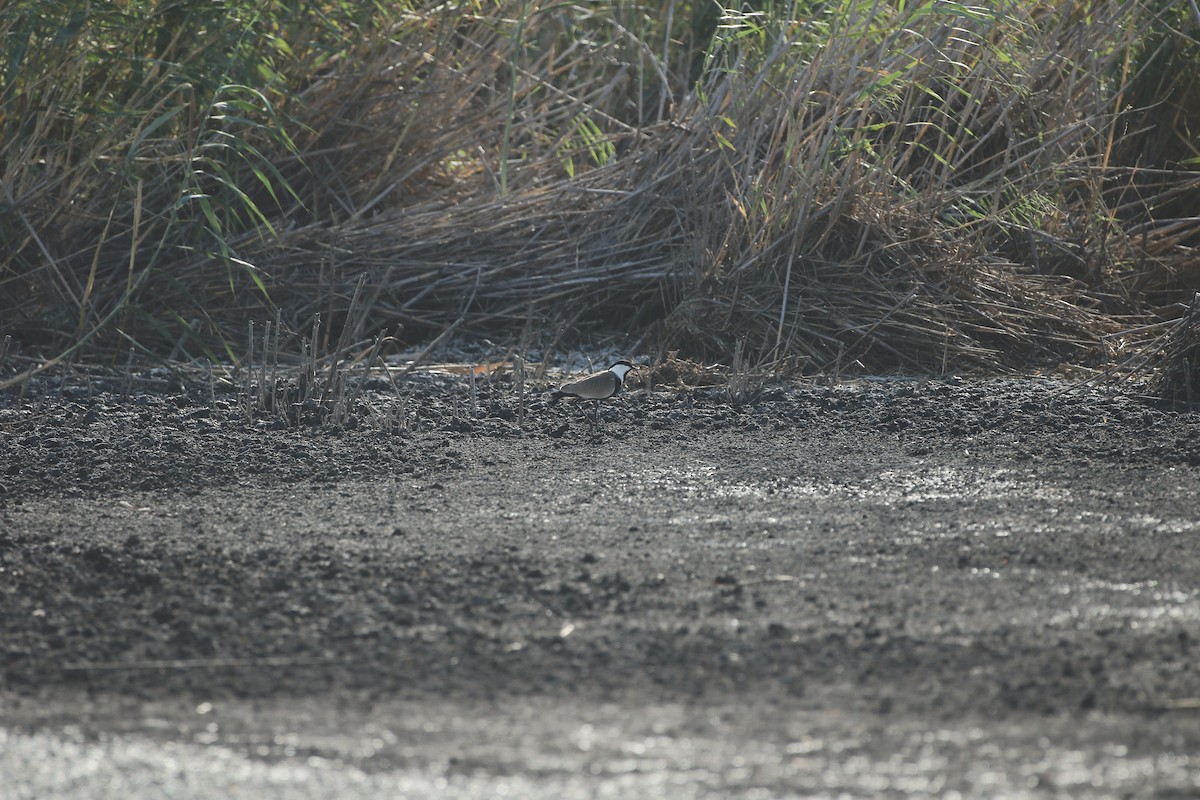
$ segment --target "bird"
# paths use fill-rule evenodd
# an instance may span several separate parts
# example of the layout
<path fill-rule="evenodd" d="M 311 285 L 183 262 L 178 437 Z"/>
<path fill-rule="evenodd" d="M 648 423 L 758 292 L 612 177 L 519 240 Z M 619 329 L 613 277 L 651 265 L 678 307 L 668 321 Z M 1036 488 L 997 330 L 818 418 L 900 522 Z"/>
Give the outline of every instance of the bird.
<path fill-rule="evenodd" d="M 596 401 L 596 423 L 599 422 L 600 401 L 611 397 L 618 393 L 622 387 L 626 376 L 634 366 L 629 360 L 621 359 L 615 362 L 606 370 L 594 373 L 575 381 L 565 383 L 551 393 L 551 404 L 556 403 L 563 398 L 573 398 Z"/>

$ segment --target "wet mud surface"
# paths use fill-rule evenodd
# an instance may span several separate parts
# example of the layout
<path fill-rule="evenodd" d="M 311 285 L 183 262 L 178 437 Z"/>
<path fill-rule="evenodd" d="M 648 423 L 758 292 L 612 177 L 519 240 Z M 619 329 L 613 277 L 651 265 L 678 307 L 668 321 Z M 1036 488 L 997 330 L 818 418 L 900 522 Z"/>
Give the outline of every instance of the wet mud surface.
<path fill-rule="evenodd" d="M 232 783 L 255 796 L 639 797 L 919 796 L 951 792 L 980 797 L 1189 796 L 1200 789 L 1200 416 L 1168 412 L 1121 391 L 1039 379 L 898 381 L 766 386 L 734 402 L 727 387 L 636 389 L 605 405 L 599 431 L 575 408 L 497 381 L 417 374 L 395 394 L 368 389 L 347 428 L 288 427 L 266 416 L 248 420 L 233 390 L 45 382 L 0 397 L 0 766 L 20 796 L 140 796 L 148 786 L 175 797 L 227 797 Z"/>

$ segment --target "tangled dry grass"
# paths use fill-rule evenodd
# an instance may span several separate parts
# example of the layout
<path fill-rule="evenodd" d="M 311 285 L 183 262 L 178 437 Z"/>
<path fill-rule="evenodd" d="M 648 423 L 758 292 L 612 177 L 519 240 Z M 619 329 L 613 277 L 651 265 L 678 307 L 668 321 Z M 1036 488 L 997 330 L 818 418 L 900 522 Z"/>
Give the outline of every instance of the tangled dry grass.
<path fill-rule="evenodd" d="M 287 330 L 308 332 L 320 317 L 328 348 L 388 330 L 397 341 L 420 342 L 447 330 L 553 342 L 602 330 L 624 335 L 627 347 L 728 360 L 734 355 L 779 369 L 937 370 L 1118 363 L 1156 348 L 1200 282 L 1197 149 L 1200 20 L 1179 4 L 1133 0 L 1064 4 L 1016 0 L 984 8 L 951 3 L 805 3 L 710 17 L 704 4 L 404 4 L 359 20 L 309 16 L 210 23 L 213 34 L 237 41 L 218 81 L 201 85 L 205 57 L 177 33 L 189 20 L 119 18 L 126 75 L 88 73 L 88 26 L 37 65 L 25 55 L 26 81 L 2 100 L 4 191 L 0 217 L 7 253 L 0 265 L 0 330 L 29 345 L 111 352 L 132 348 L 173 360 L 240 359 L 249 320 L 278 320 Z M 228 73 L 247 48 L 259 58 L 238 82 Z M 9 15 L 7 41 L 33 18 Z M 55 102 L 72 113 L 35 114 Z"/>

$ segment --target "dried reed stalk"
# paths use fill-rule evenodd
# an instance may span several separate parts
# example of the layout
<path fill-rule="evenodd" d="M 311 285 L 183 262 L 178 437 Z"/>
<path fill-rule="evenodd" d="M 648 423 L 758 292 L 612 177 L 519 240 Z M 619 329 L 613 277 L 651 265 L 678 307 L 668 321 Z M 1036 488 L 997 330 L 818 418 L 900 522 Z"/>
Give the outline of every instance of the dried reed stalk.
<path fill-rule="evenodd" d="M 120 329 L 148 346 L 164 341 L 193 358 L 245 351 L 246 321 L 275 318 L 274 332 L 308 330 L 319 317 L 327 336 L 305 358 L 386 327 L 416 341 L 447 331 L 517 335 L 531 324 L 627 332 L 660 346 L 727 360 L 739 347 L 744 360 L 820 370 L 858 362 L 867 370 L 1009 368 L 1066 361 L 1089 363 L 1119 355 L 1121 328 L 1152 323 L 1155 307 L 1199 280 L 1200 217 L 1154 215 L 1157 207 L 1183 208 L 1200 196 L 1200 173 L 1181 167 L 1147 169 L 1132 153 L 1148 141 L 1150 125 L 1132 125 L 1120 102 L 1138 85 L 1129 64 L 1139 26 L 1159 12 L 1141 1 L 1092 3 L 1090 25 L 1079 25 L 1073 7 L 1013 1 L 988 8 L 944 4 L 834 4 L 800 19 L 728 13 L 717 28 L 697 84 L 689 78 L 698 53 L 653 44 L 615 4 L 568 16 L 553 4 L 525 3 L 519 23 L 513 8 L 485 6 L 466 14 L 441 6 L 411 9 L 318 64 L 314 51 L 297 50 L 292 88 L 271 108 L 229 95 L 254 122 L 239 128 L 165 73 L 155 71 L 128 100 L 147 114 L 133 129 L 109 128 L 62 177 L 40 184 L 29 164 L 46 162 L 34 136 L 6 145 L 10 217 L 3 221 L 22 267 L 0 277 L 0 316 L 26 337 L 52 337 L 105 328 L 119 311 Z M 213 151 L 180 144 L 189 124 L 202 147 L 229 135 L 242 143 L 237 160 L 211 163 L 210 173 L 244 168 L 229 185 L 187 171 Z M 181 187 L 243 204 L 223 217 L 220 243 L 204 239 L 199 201 L 179 202 Z M 666 30 L 665 43 L 701 35 L 700 16 Z M 131 172 L 95 168 L 110 152 L 130 153 Z M 61 121 L 36 118 L 32 132 L 53 142 Z M 271 137 L 273 121 L 292 120 L 286 140 Z"/>

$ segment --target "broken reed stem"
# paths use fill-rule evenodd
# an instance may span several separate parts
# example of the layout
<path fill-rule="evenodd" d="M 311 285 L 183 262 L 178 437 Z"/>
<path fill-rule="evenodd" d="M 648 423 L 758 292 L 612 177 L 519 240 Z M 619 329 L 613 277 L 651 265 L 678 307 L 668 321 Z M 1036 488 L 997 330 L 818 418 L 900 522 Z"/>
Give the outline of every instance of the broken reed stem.
<path fill-rule="evenodd" d="M 215 379 L 211 362 L 207 357 L 204 360 L 208 386 L 209 404 L 211 410 L 216 411 L 215 385 Z"/>
<path fill-rule="evenodd" d="M 339 424 L 344 424 L 352 410 L 356 405 L 364 392 L 372 367 L 377 360 L 381 360 L 380 356 L 383 345 L 388 340 L 386 328 L 375 336 L 372 346 L 365 359 L 360 362 L 362 373 L 347 392 L 345 399 L 342 403 L 342 415 Z M 350 374 L 344 373 L 343 383 L 349 382 Z"/>
<path fill-rule="evenodd" d="M 286 401 L 286 387 L 280 386 L 278 365 L 280 336 L 282 327 L 280 311 L 277 307 L 275 321 L 275 335 L 271 358 L 271 374 L 270 378 L 271 394 L 271 404 L 276 418 L 286 418 L 286 409 L 283 407 Z"/>
<path fill-rule="evenodd" d="M 744 340 L 738 340 L 735 346 L 732 360 L 729 389 L 730 401 L 734 404 L 740 404 L 743 400 L 748 382 L 744 370 L 744 352 L 745 344 Z"/>
<path fill-rule="evenodd" d="M 355 287 L 349 306 L 346 313 L 341 332 L 339 336 L 336 349 L 333 354 L 333 358 L 340 358 L 345 354 L 348 342 L 357 337 L 358 332 L 360 329 L 359 308 L 362 292 L 369 273 L 363 272 L 360 276 Z"/>
<path fill-rule="evenodd" d="M 123 391 L 123 397 L 127 400 L 131 394 L 133 379 L 133 370 L 134 348 L 129 347 L 125 367 L 125 381 Z"/>
<path fill-rule="evenodd" d="M 353 295 L 336 344 L 332 352 L 328 353 L 326 357 L 328 361 L 328 374 L 326 380 L 326 389 L 335 389 L 335 394 L 331 399 L 336 410 L 340 402 L 340 392 L 337 392 L 341 385 L 338 373 L 345 346 L 350 334 L 351 320 L 356 310 L 366 276 L 365 272 L 359 279 Z"/>
<path fill-rule="evenodd" d="M 252 422 L 254 413 L 252 377 L 253 373 L 254 345 L 254 320 L 248 320 L 248 328 L 247 343 L 248 351 L 243 369 L 244 377 L 244 383 L 242 397 L 243 410 L 248 422 Z"/>
<path fill-rule="evenodd" d="M 473 366 L 469 371 L 469 396 L 470 400 L 469 415 L 473 420 L 477 415 L 477 401 L 476 372 Z"/>
<path fill-rule="evenodd" d="M 515 387 L 517 396 L 518 408 L 518 427 L 524 427 L 526 411 L 525 370 L 525 360 L 518 354 L 514 354 L 512 357 Z"/>
<path fill-rule="evenodd" d="M 258 409 L 268 409 L 267 400 L 268 396 L 273 394 L 273 388 L 269 386 L 267 377 L 268 363 L 267 355 L 270 351 L 270 346 L 272 323 L 268 320 L 264 325 L 263 339 L 261 351 L 262 357 L 259 372 L 258 403 Z"/>
<path fill-rule="evenodd" d="M 316 383 L 318 371 L 318 347 L 321 318 L 319 312 L 314 317 L 311 339 L 308 345 L 308 350 L 305 362 L 305 374 L 304 389 L 302 393 L 302 401 L 315 399 L 313 393 L 317 390 Z"/>

